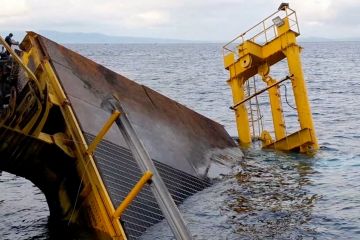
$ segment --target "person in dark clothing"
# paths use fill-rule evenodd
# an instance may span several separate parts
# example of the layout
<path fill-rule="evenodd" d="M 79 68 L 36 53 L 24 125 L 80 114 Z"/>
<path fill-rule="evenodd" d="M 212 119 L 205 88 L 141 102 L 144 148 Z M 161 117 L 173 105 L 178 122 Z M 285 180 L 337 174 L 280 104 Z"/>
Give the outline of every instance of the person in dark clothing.
<path fill-rule="evenodd" d="M 16 41 L 15 41 L 12 39 L 13 35 L 11 32 L 5 39 L 5 42 L 11 47 L 13 45 L 18 45 L 20 44 Z M 7 55 L 11 55 L 10 54 L 7 50 L 6 53 Z"/>

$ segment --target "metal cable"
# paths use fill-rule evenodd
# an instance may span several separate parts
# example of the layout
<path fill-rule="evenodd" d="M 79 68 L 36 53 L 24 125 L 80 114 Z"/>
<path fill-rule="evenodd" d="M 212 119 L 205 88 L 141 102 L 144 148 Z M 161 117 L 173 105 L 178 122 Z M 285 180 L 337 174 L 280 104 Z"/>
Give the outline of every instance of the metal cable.
<path fill-rule="evenodd" d="M 289 101 L 288 103 L 287 92 L 287 86 L 285 84 L 281 84 L 280 87 L 283 86 L 285 87 L 285 99 L 288 106 L 295 110 L 297 110 L 297 108 L 290 105 Z"/>

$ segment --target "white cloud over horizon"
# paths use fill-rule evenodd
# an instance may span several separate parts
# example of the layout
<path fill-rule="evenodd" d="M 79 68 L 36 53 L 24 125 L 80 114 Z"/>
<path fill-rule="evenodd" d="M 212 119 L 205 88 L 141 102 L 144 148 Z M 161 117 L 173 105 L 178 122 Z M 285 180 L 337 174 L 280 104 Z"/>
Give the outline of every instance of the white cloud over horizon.
<path fill-rule="evenodd" d="M 250 1 L 240 0 L 138 0 L 64 0 L 60 1 L 48 0 L 22 0 L 10 1 L 0 0 L 1 7 L 0 18 L 0 29 L 9 31 L 44 30 L 71 32 L 96 32 L 110 35 L 125 36 L 170 38 L 215 41 L 229 39 L 253 25 L 276 10 L 282 0 L 254 0 Z M 290 7 L 297 11 L 302 35 L 308 37 L 341 38 L 360 37 L 360 22 L 358 18 L 360 10 L 360 0 L 289 0 Z"/>

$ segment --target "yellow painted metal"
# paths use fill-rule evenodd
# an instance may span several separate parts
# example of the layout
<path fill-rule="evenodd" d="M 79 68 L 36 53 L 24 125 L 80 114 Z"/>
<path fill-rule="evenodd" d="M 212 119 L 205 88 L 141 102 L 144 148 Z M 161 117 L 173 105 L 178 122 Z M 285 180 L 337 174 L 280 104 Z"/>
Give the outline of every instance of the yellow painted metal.
<path fill-rule="evenodd" d="M 45 84 L 41 85 L 41 80 L 36 75 L 24 62 L 28 60 L 26 57 L 22 59 L 18 56 L 12 48 L 8 45 L 4 39 L 0 35 L 0 43 L 7 49 L 11 56 L 15 61 L 25 72 L 28 76 L 29 80 L 33 83 L 29 85 L 30 90 L 25 97 L 21 102 L 17 104 L 16 116 L 21 116 L 25 115 L 30 109 L 34 110 L 33 107 L 36 106 L 35 112 L 32 118 L 27 120 L 26 124 L 21 123 L 21 117 L 11 117 L 14 110 L 12 105 L 10 102 L 10 110 L 8 110 L 8 117 L 4 117 L 2 121 L 8 121 L 15 131 L 15 129 L 20 130 L 23 134 L 27 134 L 31 131 L 33 131 L 33 135 L 38 135 L 40 132 L 44 124 L 51 105 L 47 100 L 43 93 L 46 88 Z M 44 116 L 39 122 L 38 120 L 41 114 Z M 41 76 L 41 70 L 36 73 Z M 12 98 L 16 101 L 16 97 Z M 1 125 L 4 122 L 0 122 Z"/>
<path fill-rule="evenodd" d="M 286 137 L 286 130 L 282 106 L 281 97 L 278 84 L 277 85 L 273 87 L 268 89 L 269 96 L 273 123 L 275 135 L 275 140 L 278 140 L 283 138 Z M 277 81 L 269 76 L 263 78 L 267 85 L 269 86 L 273 85 L 277 83 Z"/>
<path fill-rule="evenodd" d="M 6 42 L 0 35 L 0 41 L 1 43 L 6 49 L 15 60 L 18 63 L 22 66 L 27 73 L 30 79 L 35 80 L 37 82 L 38 82 L 36 77 L 34 73 L 23 63 L 21 59 L 15 52 Z"/>
<path fill-rule="evenodd" d="M 89 154 L 92 154 L 94 150 L 95 150 L 97 146 L 111 127 L 114 122 L 120 117 L 121 113 L 117 110 L 115 110 L 104 125 L 100 131 L 89 146 L 87 150 L 85 151 Z"/>
<path fill-rule="evenodd" d="M 240 105 L 235 108 L 236 120 L 240 143 L 246 144 L 250 143 L 251 139 L 248 116 L 247 110 L 245 104 L 238 104 L 245 101 L 244 92 L 244 85 L 247 80 L 256 75 L 259 74 L 268 86 L 274 85 L 277 81 L 269 75 L 271 66 L 286 58 L 288 63 L 289 72 L 292 77 L 292 85 L 300 126 L 300 134 L 304 128 L 309 130 L 311 134 L 307 135 L 311 138 L 310 142 L 304 142 L 299 138 L 291 137 L 291 141 L 299 141 L 298 144 L 290 144 L 288 147 L 299 145 L 299 152 L 311 152 L 319 148 L 313 123 L 310 105 L 308 98 L 300 57 L 300 46 L 297 45 L 296 37 L 300 35 L 299 28 L 295 11 L 285 6 L 252 28 L 235 38 L 223 47 L 224 53 L 224 63 L 225 69 L 229 70 L 230 76 L 229 84 L 231 88 L 233 97 L 234 105 Z M 286 136 L 285 120 L 283 114 L 280 91 L 278 86 L 268 89 L 274 129 L 275 135 L 275 143 L 267 130 L 263 136 L 265 146 L 275 146 L 276 141 L 284 141 L 285 138 L 293 135 Z M 276 18 L 282 21 L 271 21 Z M 258 32 L 253 33 L 258 29 L 263 29 Z M 254 34 L 248 38 L 249 34 Z M 237 47 L 232 48 L 233 44 Z"/>
<path fill-rule="evenodd" d="M 289 135 L 289 136 L 264 146 L 264 148 L 270 148 L 278 150 L 288 151 L 297 149 L 301 147 L 302 146 L 304 146 L 312 144 L 312 141 L 311 130 L 307 128 L 306 128 Z"/>
<path fill-rule="evenodd" d="M 21 59 L 15 52 L 6 42 L 0 35 L 0 42 L 6 49 L 20 66 L 23 68 L 28 75 L 29 79 L 33 80 L 36 85 L 38 85 L 38 89 L 43 89 L 39 86 L 39 82 L 37 78 L 33 72 L 25 65 Z M 40 93 L 41 96 L 44 96 L 42 95 L 44 94 Z"/>
<path fill-rule="evenodd" d="M 60 132 L 53 135 L 50 135 L 46 133 L 40 132 L 40 134 L 36 137 L 39 139 L 43 140 L 43 141 L 51 144 L 55 144 L 65 152 L 68 156 L 72 157 L 76 157 L 75 156 L 72 150 L 66 143 L 66 142 L 70 140 L 65 133 Z"/>
<path fill-rule="evenodd" d="M 114 239 L 127 239 L 119 220 L 112 218 L 115 211 L 114 207 L 91 154 L 87 154 L 88 146 L 73 110 L 57 76 L 53 69 L 51 64 L 44 54 L 37 40 L 37 35 L 29 32 L 20 47 L 24 49 L 21 59 L 16 54 L 4 41 L 0 36 L 0 41 L 7 49 L 15 60 L 26 72 L 32 84 L 28 85 L 30 90 L 20 103 L 16 106 L 16 117 L 12 118 L 14 109 L 7 110 L 6 114 L 3 113 L 3 121 L 7 121 L 7 124 L 13 126 L 13 130 L 38 138 L 45 142 L 55 144 L 67 154 L 76 158 L 76 166 L 82 183 L 80 195 L 81 196 L 81 210 L 82 214 L 78 214 L 80 206 L 76 206 L 72 209 L 70 209 L 75 199 L 70 199 L 66 191 L 59 191 L 59 197 L 60 205 L 63 207 L 66 218 L 70 222 L 82 222 L 85 215 L 89 223 L 93 228 L 106 233 Z M 58 108 L 61 112 L 65 122 L 66 129 L 62 132 L 56 133 L 52 135 L 47 134 L 41 131 L 48 117 L 50 109 L 55 107 Z M 36 110 L 31 119 L 27 119 L 25 126 L 20 125 L 22 116 L 34 106 L 36 106 Z M 115 113 L 113 117 L 117 115 L 120 113 Z"/>
<path fill-rule="evenodd" d="M 281 83 L 287 80 L 291 79 L 288 75 L 287 77 L 277 82 L 276 80 L 273 84 L 271 84 L 267 87 L 263 89 L 258 91 L 251 95 L 247 97 L 238 103 L 231 107 L 229 108 L 233 110 L 234 110 L 239 106 L 243 104 L 253 98 L 270 89 L 277 86 Z"/>
<path fill-rule="evenodd" d="M 146 171 L 133 188 L 121 203 L 114 213 L 113 217 L 116 218 L 120 218 L 122 214 L 135 198 L 137 196 L 144 186 L 144 185 L 150 181 L 153 175 L 154 174 L 150 171 Z"/>
<path fill-rule="evenodd" d="M 311 145 L 301 146 L 300 152 L 304 152 L 311 151 L 319 148 L 317 140 L 313 121 L 312 117 L 311 108 L 308 99 L 307 92 L 306 83 L 304 79 L 300 57 L 300 47 L 297 45 L 293 45 L 284 50 L 287 57 L 288 61 L 289 70 L 294 76 L 292 83 L 292 87 L 294 95 L 297 110 L 301 129 L 307 128 L 311 131 L 312 141 Z"/>
<path fill-rule="evenodd" d="M 224 65 L 225 69 L 227 69 L 228 71 L 229 67 L 230 66 L 234 63 L 235 59 L 235 57 L 234 53 L 230 53 L 225 56 L 224 57 Z"/>
<path fill-rule="evenodd" d="M 43 64 L 44 64 L 44 68 L 48 75 L 50 84 L 60 102 L 62 103 L 60 108 L 66 122 L 69 127 L 68 131 L 74 143 L 76 151 L 75 150 L 75 155 L 79 162 L 77 166 L 79 172 L 83 174 L 83 178 L 84 190 L 86 194 L 81 191 L 80 195 L 85 195 L 84 204 L 87 209 L 89 216 L 90 223 L 94 228 L 107 233 L 114 239 L 127 239 L 123 228 L 118 220 L 114 220 L 112 217 L 115 210 L 109 195 L 98 171 L 94 160 L 91 154 L 84 154 L 88 148 L 87 144 L 73 110 L 69 104 L 67 104 L 68 100 L 56 75 L 49 61 L 44 59 Z M 69 221 L 76 222 L 78 219 L 69 217 Z"/>
<path fill-rule="evenodd" d="M 251 143 L 251 136 L 247 111 L 247 110 L 244 104 L 241 105 L 235 109 L 235 113 L 238 133 L 240 143 L 246 146 L 247 145 Z M 244 87 L 243 83 L 243 79 L 240 78 L 235 76 L 235 73 L 233 73 L 234 77 L 231 77 L 231 78 L 228 82 L 231 87 L 233 96 L 233 100 L 234 104 L 240 102 L 245 99 Z M 231 68 L 230 67 L 230 72 L 232 72 Z"/>
<path fill-rule="evenodd" d="M 43 140 L 43 141 L 51 144 L 54 143 L 52 137 L 51 139 L 51 135 L 41 132 L 38 136 L 39 139 Z"/>
<path fill-rule="evenodd" d="M 52 104 L 59 106 L 61 105 L 56 95 L 55 95 L 52 93 L 47 94 L 49 95 L 49 99 Z"/>

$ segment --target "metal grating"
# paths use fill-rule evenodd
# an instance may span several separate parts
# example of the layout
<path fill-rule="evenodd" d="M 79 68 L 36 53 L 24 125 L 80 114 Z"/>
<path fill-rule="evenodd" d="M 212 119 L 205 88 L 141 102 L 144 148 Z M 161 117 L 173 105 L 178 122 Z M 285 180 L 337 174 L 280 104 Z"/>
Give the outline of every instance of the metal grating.
<path fill-rule="evenodd" d="M 114 205 L 118 206 L 142 175 L 134 159 L 130 150 L 105 140 L 103 140 L 98 146 L 94 154 L 95 160 L 104 182 Z M 147 228 L 161 221 L 163 216 L 151 191 L 149 186 L 145 186 L 129 207 L 123 214 L 121 219 L 129 239 L 136 239 L 144 233 Z M 182 203 L 184 199 L 209 186 L 210 182 L 193 176 L 154 160 L 155 165 L 172 196 L 176 204 Z M 96 137 L 85 132 L 85 137 L 89 143 Z"/>

